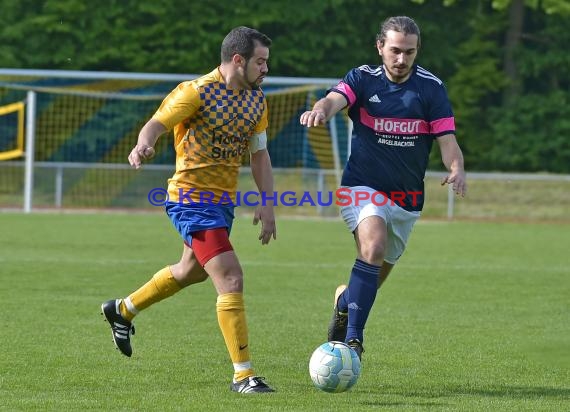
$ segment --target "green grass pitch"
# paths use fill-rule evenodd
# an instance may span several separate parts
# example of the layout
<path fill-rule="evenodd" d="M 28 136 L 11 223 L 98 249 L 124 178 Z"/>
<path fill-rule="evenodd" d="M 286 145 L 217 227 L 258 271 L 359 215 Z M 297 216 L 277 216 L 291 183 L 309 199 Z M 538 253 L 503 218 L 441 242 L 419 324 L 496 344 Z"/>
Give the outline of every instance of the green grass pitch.
<path fill-rule="evenodd" d="M 133 339 L 133 358 L 122 357 L 112 344 L 110 330 L 98 312 L 102 300 L 126 296 L 161 268 L 178 260 L 182 244 L 167 218 L 161 214 L 24 214 L 0 213 L 0 346 L 0 410 L 13 411 L 113 410 L 154 411 L 328 411 L 403 410 L 466 411 L 487 410 L 510 411 L 570 411 L 570 227 L 544 224 L 420 221 L 415 228 L 407 250 L 378 297 L 367 326 L 362 375 L 352 391 L 337 395 L 320 392 L 311 385 L 307 364 L 312 351 L 325 340 L 335 286 L 346 281 L 354 258 L 353 241 L 341 221 L 278 219 L 278 240 L 263 248 L 256 239 L 260 229 L 251 225 L 251 217 L 238 217 L 231 237 L 245 270 L 245 297 L 253 361 L 257 372 L 276 388 L 277 393 L 258 396 L 237 395 L 229 391 L 232 369 L 215 316 L 215 293 L 210 281 L 191 287 L 141 313 L 135 321 L 137 332 Z"/>

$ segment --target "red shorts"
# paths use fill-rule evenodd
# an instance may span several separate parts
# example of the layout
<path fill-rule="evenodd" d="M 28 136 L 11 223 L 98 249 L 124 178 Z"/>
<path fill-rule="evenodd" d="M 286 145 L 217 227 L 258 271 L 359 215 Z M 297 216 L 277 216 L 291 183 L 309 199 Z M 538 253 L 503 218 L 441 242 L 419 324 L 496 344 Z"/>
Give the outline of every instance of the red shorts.
<path fill-rule="evenodd" d="M 229 240 L 229 234 L 227 228 L 223 227 L 219 228 L 203 230 L 192 233 L 192 243 L 191 247 L 186 241 L 184 243 L 193 249 L 194 254 L 199 263 L 203 266 L 212 258 L 224 252 L 234 250 Z"/>

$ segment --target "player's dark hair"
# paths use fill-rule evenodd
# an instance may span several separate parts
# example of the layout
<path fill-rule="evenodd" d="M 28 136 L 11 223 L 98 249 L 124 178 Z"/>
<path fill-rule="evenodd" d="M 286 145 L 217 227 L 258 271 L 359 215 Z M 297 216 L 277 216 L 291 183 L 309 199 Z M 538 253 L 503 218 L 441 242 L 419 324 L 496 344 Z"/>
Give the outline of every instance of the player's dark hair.
<path fill-rule="evenodd" d="M 376 39 L 378 41 L 383 45 L 385 41 L 387 32 L 391 30 L 397 32 L 403 33 L 405 35 L 417 35 L 418 39 L 417 48 L 419 49 L 421 43 L 420 30 L 418 26 L 415 21 L 411 18 L 406 16 L 397 16 L 393 17 L 389 17 L 381 24 L 379 33 L 377 34 Z"/>
<path fill-rule="evenodd" d="M 233 29 L 227 34 L 222 43 L 221 50 L 221 62 L 229 62 L 235 54 L 241 55 L 245 60 L 249 60 L 253 56 L 255 47 L 259 45 L 264 46 L 269 48 L 272 44 L 272 40 L 264 34 L 254 29 L 242 26 Z"/>

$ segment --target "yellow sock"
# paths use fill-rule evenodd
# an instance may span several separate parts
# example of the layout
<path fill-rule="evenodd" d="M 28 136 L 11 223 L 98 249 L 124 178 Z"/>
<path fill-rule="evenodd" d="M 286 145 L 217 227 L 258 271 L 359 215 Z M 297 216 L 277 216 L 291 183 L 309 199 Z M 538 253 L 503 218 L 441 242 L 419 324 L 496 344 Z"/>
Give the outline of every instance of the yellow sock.
<path fill-rule="evenodd" d="M 172 295 L 182 289 L 172 275 L 169 265 L 159 271 L 145 284 L 126 298 L 121 301 L 120 308 L 121 315 L 126 319 L 130 321 L 142 310 Z"/>
<path fill-rule="evenodd" d="M 242 293 L 226 293 L 218 296 L 216 305 L 218 322 L 234 367 L 234 380 L 239 381 L 254 375 L 251 363 L 248 342 L 248 332 L 245 314 L 245 310 Z"/>

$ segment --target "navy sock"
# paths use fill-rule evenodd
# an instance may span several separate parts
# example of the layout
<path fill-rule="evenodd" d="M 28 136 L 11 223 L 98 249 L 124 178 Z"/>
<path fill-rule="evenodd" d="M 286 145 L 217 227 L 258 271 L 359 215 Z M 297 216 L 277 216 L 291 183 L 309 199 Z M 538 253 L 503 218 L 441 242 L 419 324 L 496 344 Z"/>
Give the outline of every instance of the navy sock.
<path fill-rule="evenodd" d="M 346 341 L 356 338 L 363 342 L 363 330 L 377 294 L 377 281 L 381 266 L 372 265 L 357 259 L 354 264 L 346 291 L 339 298 L 339 303 L 343 302 L 346 306 L 348 310 L 348 321 Z"/>

